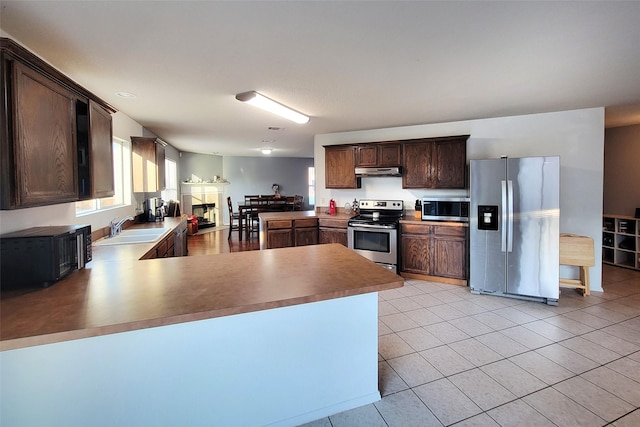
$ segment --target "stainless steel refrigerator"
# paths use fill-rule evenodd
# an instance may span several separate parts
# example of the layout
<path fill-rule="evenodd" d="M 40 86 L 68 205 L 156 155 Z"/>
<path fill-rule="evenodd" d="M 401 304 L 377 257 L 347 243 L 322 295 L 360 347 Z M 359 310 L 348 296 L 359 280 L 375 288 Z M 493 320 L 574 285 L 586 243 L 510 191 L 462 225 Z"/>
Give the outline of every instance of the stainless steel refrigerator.
<path fill-rule="evenodd" d="M 559 291 L 559 157 L 506 158 L 470 161 L 470 287 L 472 293 L 484 293 L 538 301 L 553 305 L 557 304 Z"/>

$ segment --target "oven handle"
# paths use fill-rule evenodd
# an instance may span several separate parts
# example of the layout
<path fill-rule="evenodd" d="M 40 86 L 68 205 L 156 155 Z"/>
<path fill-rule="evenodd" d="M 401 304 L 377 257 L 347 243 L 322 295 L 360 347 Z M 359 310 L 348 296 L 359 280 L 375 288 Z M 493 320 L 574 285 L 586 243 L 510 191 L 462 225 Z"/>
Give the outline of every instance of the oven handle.
<path fill-rule="evenodd" d="M 358 224 L 356 225 L 348 225 L 348 229 L 349 228 L 356 230 L 361 228 L 370 229 L 372 228 L 377 229 L 394 229 L 397 227 L 393 225 L 385 225 L 365 224 Z"/>

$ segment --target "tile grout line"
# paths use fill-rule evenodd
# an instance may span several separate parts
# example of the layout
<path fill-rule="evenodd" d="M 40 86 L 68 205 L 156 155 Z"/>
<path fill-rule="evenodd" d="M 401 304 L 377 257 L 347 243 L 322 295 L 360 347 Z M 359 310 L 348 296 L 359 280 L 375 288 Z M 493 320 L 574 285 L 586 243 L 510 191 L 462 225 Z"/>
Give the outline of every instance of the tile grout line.
<path fill-rule="evenodd" d="M 384 396 L 392 395 L 404 391 L 409 390 L 425 404 L 426 408 L 429 409 L 425 402 L 417 396 L 413 388 L 421 386 L 439 380 L 443 379 L 447 379 L 453 375 L 457 375 L 461 373 L 468 372 L 474 369 L 479 369 L 484 366 L 485 366 L 514 357 L 521 354 L 525 354 L 529 352 L 535 352 L 540 349 L 556 344 L 560 344 L 565 341 L 591 333 L 597 331 L 601 331 L 604 333 L 603 329 L 623 323 L 636 318 L 640 316 L 640 315 L 632 316 L 628 318 L 614 322 L 608 319 L 599 316 L 595 314 L 587 313 L 593 316 L 608 322 L 611 322 L 611 324 L 597 328 L 591 326 L 581 322 L 577 320 L 569 319 L 581 324 L 594 330 L 577 334 L 576 334 L 561 327 L 548 322 L 548 324 L 554 327 L 562 330 L 573 335 L 572 337 L 567 338 L 556 341 L 551 340 L 543 335 L 539 334 L 533 330 L 529 329 L 532 333 L 535 333 L 552 342 L 548 344 L 519 353 L 507 357 L 500 355 L 502 358 L 498 360 L 488 363 L 481 365 L 474 366 L 473 368 L 467 369 L 448 376 L 446 376 L 441 372 L 434 366 L 432 365 L 437 372 L 443 377 L 436 380 L 428 381 L 423 384 L 421 384 L 414 386 L 409 386 L 404 380 L 397 370 L 390 364 L 387 362 L 390 360 L 405 356 L 405 355 L 394 357 L 388 359 L 380 355 L 383 361 L 387 363 L 388 367 L 404 382 L 408 389 L 397 391 Z M 504 403 L 488 410 L 484 410 L 480 413 L 455 422 L 458 423 L 467 419 L 472 418 L 481 414 L 485 414 L 490 417 L 491 417 L 487 412 L 499 407 L 513 402 L 521 399 L 534 393 L 550 388 L 560 383 L 580 376 L 587 372 L 604 367 L 609 364 L 627 357 L 632 354 L 637 352 L 633 352 L 626 355 L 621 355 L 620 353 L 610 350 L 619 355 L 619 357 L 615 359 L 609 361 L 604 364 L 592 359 L 585 355 L 578 353 L 582 356 L 595 363 L 599 366 L 587 370 L 578 374 L 579 373 L 572 372 L 573 375 L 560 381 L 547 385 L 541 389 L 537 390 Z M 609 299 L 594 303 L 585 307 L 578 308 L 572 307 L 572 309 L 561 313 L 556 313 L 546 317 L 542 318 L 537 318 L 528 322 L 520 323 L 512 327 L 520 326 L 539 321 L 544 321 L 547 319 L 563 315 L 567 313 L 583 310 L 582 309 L 596 306 L 610 302 L 619 300 L 626 297 L 621 295 L 616 298 Z M 486 335 L 492 333 L 501 331 L 510 328 L 504 328 L 502 329 L 494 329 L 493 331 L 481 334 L 460 340 L 454 341 L 450 343 L 445 343 L 439 346 L 431 347 L 429 348 L 436 348 L 440 347 L 447 346 L 452 343 L 462 341 L 468 339 L 474 339 L 480 336 Z M 422 357 L 424 357 L 418 353 L 420 353 L 398 334 L 398 332 L 403 332 L 394 330 L 388 325 L 380 318 L 381 321 L 392 331 L 391 334 L 395 334 L 401 340 L 411 348 L 413 352 L 408 354 L 416 353 Z M 505 318 L 499 314 L 494 312 L 498 310 L 511 307 L 517 310 L 517 306 L 523 304 L 516 304 L 503 307 L 490 309 L 486 309 L 486 313 L 492 313 L 505 319 L 510 321 L 510 319 Z M 577 405 L 591 413 L 598 418 L 602 419 L 603 418 L 594 413 L 590 410 L 563 393 L 555 389 L 554 390 L 560 393 L 572 401 Z M 449 380 L 449 382 L 472 402 L 477 405 L 473 399 L 469 396 L 454 383 Z M 381 300 L 384 301 L 391 301 L 395 299 L 406 298 L 410 299 L 416 296 L 424 294 L 425 295 L 429 295 L 429 292 L 424 292 L 421 294 L 417 294 L 410 296 L 404 296 L 397 298 L 393 298 L 390 300 Z M 570 370 L 541 354 L 537 353 L 539 355 L 546 358 L 551 362 L 556 364 L 562 368 L 566 370 L 571 371 Z M 457 329 L 455 325 L 450 324 L 450 321 L 456 319 L 444 320 L 443 321 L 434 323 L 435 324 L 446 323 L 453 327 Z M 397 307 L 390 303 L 397 311 L 398 309 L 398 314 L 404 314 L 408 312 L 413 310 L 402 311 Z M 483 313 L 471 314 L 464 313 L 465 315 L 459 318 L 470 317 L 475 316 Z M 456 351 L 455 349 L 451 348 L 452 351 L 456 352 L 459 356 L 473 364 L 474 363 L 470 361 L 461 354 Z M 639 408 L 635 408 L 628 413 L 623 415 L 616 419 L 618 419 L 630 414 Z M 410 328 L 406 330 L 421 328 L 424 329 L 424 327 L 429 325 L 419 325 L 415 328 Z M 483 322 L 478 320 L 478 322 L 492 329 L 492 327 L 487 324 Z M 628 403 L 633 407 L 633 403 L 627 401 L 617 396 L 616 397 Z M 452 303 L 443 302 L 442 304 L 438 304 L 438 306 L 443 305 L 448 305 Z M 535 377 L 539 380 L 543 381 L 534 374 L 524 370 Z M 488 348 L 492 350 L 494 349 L 483 343 L 481 341 L 480 344 L 484 345 Z M 612 335 L 612 336 L 616 338 L 625 341 L 629 342 L 622 338 Z M 610 422 L 606 420 L 604 420 L 607 425 L 616 420 Z M 587 341 L 591 342 L 594 344 L 599 345 L 599 344 L 587 339 Z M 596 384 L 592 383 L 595 387 L 602 388 Z M 633 381 L 636 381 L 632 379 L 626 376 L 627 375 L 621 374 Z M 432 296 L 441 301 L 443 301 L 436 296 Z M 544 414 L 540 414 L 546 419 L 548 419 Z M 575 351 L 567 347 L 564 347 L 571 351 Z M 428 310 L 430 307 L 421 307 Z M 628 315 L 625 313 L 619 313 L 625 316 Z M 462 301 L 469 300 L 464 298 L 463 297 Z M 485 307 L 477 305 L 482 308 L 485 309 Z M 528 316 L 537 317 L 530 314 Z M 493 381 L 497 381 L 496 380 L 490 377 Z M 504 386 L 498 382 L 503 388 Z M 538 412 L 535 408 L 531 408 Z M 469 302 L 474 303 L 473 300 Z M 382 334 L 385 335 L 391 335 L 389 334 Z M 425 359 L 428 363 L 430 362 Z M 439 418 L 437 419 L 442 422 Z M 610 310 L 615 312 L 615 310 Z M 525 314 L 529 313 L 523 312 Z M 434 416 L 436 415 L 432 413 Z"/>

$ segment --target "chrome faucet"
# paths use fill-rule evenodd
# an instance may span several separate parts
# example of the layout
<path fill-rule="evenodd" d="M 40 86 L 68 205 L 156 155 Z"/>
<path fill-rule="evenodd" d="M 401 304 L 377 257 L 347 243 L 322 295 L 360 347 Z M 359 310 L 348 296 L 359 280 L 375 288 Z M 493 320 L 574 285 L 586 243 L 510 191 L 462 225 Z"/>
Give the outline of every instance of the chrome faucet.
<path fill-rule="evenodd" d="M 110 223 L 110 236 L 108 237 L 113 237 L 119 233 L 124 222 L 128 220 L 134 220 L 133 216 L 128 216 L 118 221 L 118 218 L 114 218 Z"/>

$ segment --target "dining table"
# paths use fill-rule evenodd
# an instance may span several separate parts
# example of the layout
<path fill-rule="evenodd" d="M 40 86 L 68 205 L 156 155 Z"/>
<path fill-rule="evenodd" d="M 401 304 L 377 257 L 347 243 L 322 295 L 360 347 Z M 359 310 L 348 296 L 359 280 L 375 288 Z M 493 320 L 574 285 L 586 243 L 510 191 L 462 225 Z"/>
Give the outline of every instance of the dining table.
<path fill-rule="evenodd" d="M 238 226 L 239 240 L 243 240 L 243 230 L 246 234 L 248 240 L 250 237 L 250 216 L 256 214 L 263 212 L 274 212 L 294 210 L 294 197 L 282 197 L 278 198 L 271 196 L 262 196 L 260 197 L 245 199 L 245 203 L 241 204 L 238 204 L 238 214 L 239 212 Z"/>

